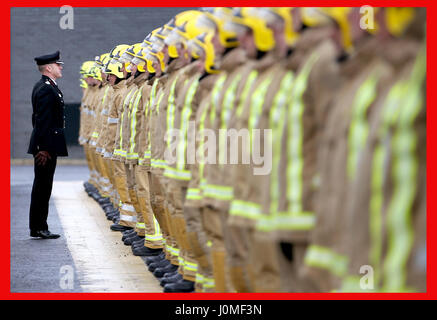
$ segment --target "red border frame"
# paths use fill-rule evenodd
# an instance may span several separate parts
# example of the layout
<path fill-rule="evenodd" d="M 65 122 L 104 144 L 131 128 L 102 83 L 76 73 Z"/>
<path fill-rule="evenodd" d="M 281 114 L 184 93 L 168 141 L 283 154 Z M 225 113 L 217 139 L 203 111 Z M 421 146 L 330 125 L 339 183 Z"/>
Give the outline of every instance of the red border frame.
<path fill-rule="evenodd" d="M 10 293 L 10 188 L 7 184 L 10 180 L 10 108 L 5 108 L 0 127 L 0 135 L 6 138 L 2 140 L 3 154 L 0 158 L 0 175 L 6 178 L 1 183 L 0 202 L 9 204 L 9 212 L 4 212 L 4 229 L 0 234 L 0 246 L 2 261 L 0 265 L 0 299 L 22 300 L 43 299 L 57 300 L 72 299 L 76 300 L 119 299 L 140 300 L 144 299 L 151 300 L 296 300 L 312 299 L 317 300 L 356 300 L 360 299 L 381 300 L 394 299 L 399 300 L 436 299 L 436 278 L 434 274 L 436 262 L 436 255 L 431 254 L 435 249 L 436 236 L 433 232 L 436 228 L 435 218 L 430 214 L 435 208 L 432 195 L 432 178 L 436 175 L 432 165 L 427 167 L 428 183 L 427 189 L 431 191 L 431 197 L 428 197 L 427 220 L 427 293 L 262 293 L 241 293 L 237 294 L 229 293 L 202 294 L 198 293 L 185 294 L 141 293 Z M 422 0 L 408 1 L 403 0 L 391 1 L 359 1 L 353 0 L 325 1 L 258 1 L 257 6 L 360 6 L 364 5 L 379 6 L 404 6 L 427 7 L 427 56 L 432 58 L 435 51 L 436 43 L 430 40 L 435 31 L 436 7 L 435 2 Z M 3 41 L 0 54 L 2 61 L 9 61 L 4 66 L 4 73 L 7 78 L 10 74 L 10 7 L 34 7 L 41 6 L 41 2 L 33 1 L 18 0 L 0 4 L 0 28 Z M 427 163 L 434 163 L 436 153 L 434 148 L 435 144 L 431 138 L 435 135 L 435 129 L 429 125 L 435 114 L 434 108 L 428 108 L 427 123 Z M 220 1 L 210 2 L 189 0 L 184 2 L 185 6 L 197 7 L 212 6 L 252 6 L 254 1 Z M 432 59 L 428 59 L 427 70 L 427 105 L 433 105 L 437 98 L 429 93 L 436 91 L 434 78 L 430 76 L 430 71 L 436 69 Z M 63 5 L 70 5 L 74 7 L 89 7 L 90 2 L 82 0 L 63 1 L 47 0 L 43 6 L 48 7 L 59 7 Z M 10 104 L 10 81 L 6 80 L 0 91 L 6 105 Z M 92 1 L 93 6 L 120 7 L 120 1 L 100 1 Z M 179 6 L 180 2 L 173 0 L 165 2 L 166 6 Z"/>

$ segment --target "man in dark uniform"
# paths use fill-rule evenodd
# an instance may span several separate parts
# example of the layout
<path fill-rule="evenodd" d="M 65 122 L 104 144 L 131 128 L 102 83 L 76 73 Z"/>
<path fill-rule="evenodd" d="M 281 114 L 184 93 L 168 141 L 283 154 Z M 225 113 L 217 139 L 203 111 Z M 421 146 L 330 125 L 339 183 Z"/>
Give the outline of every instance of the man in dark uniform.
<path fill-rule="evenodd" d="M 57 156 L 68 156 L 64 133 L 65 124 L 63 96 L 57 85 L 56 80 L 62 76 L 63 63 L 60 59 L 60 53 L 58 51 L 52 54 L 36 57 L 35 60 L 43 77 L 35 84 L 32 94 L 32 104 L 33 108 L 32 121 L 33 129 L 28 150 L 28 152 L 34 156 L 34 172 L 35 176 L 32 191 L 29 220 L 30 224 L 30 236 L 46 239 L 54 239 L 59 238 L 59 234 L 53 234 L 48 230 L 47 219 L 54 174 L 56 166 Z"/>

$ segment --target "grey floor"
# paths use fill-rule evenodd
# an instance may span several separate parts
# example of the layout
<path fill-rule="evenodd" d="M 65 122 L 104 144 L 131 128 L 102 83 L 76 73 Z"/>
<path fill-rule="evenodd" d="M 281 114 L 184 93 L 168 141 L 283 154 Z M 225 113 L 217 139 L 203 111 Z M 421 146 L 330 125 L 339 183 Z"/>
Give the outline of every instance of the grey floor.
<path fill-rule="evenodd" d="M 66 279 L 67 271 L 76 270 L 64 236 L 55 240 L 47 240 L 37 239 L 29 237 L 28 216 L 33 178 L 33 166 L 12 166 L 11 171 L 11 292 L 81 292 L 79 284 L 80 274 L 74 273 L 73 277 Z M 55 178 L 60 177 L 64 180 L 86 180 L 89 172 L 86 167 L 73 166 L 57 167 Z M 48 224 L 52 232 L 59 233 L 63 232 L 56 208 L 51 200 Z M 74 282 L 73 286 L 69 285 L 70 278 Z"/>

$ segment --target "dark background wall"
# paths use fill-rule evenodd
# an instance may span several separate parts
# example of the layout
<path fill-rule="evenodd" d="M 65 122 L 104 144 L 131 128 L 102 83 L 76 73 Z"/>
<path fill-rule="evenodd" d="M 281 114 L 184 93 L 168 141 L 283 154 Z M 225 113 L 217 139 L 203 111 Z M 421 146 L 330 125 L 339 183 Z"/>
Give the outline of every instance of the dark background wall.
<path fill-rule="evenodd" d="M 61 50 L 61 59 L 65 62 L 62 79 L 57 81 L 60 88 L 63 92 L 66 105 L 71 109 L 66 110 L 67 119 L 76 117 L 82 93 L 79 83 L 79 69 L 82 62 L 86 60 L 93 60 L 95 55 L 107 52 L 116 45 L 121 43 L 130 44 L 141 42 L 150 31 L 165 24 L 174 15 L 189 8 L 170 8 L 74 8 L 74 30 L 62 30 L 59 23 L 64 13 L 60 14 L 60 8 L 11 8 L 11 158 L 16 159 L 31 158 L 26 153 L 32 128 L 31 123 L 31 116 L 32 110 L 30 97 L 33 86 L 40 76 L 33 58 L 37 56 Z M 83 158 L 81 146 L 69 145 L 70 158 Z M 72 128 L 67 122 L 67 140 L 71 140 Z"/>

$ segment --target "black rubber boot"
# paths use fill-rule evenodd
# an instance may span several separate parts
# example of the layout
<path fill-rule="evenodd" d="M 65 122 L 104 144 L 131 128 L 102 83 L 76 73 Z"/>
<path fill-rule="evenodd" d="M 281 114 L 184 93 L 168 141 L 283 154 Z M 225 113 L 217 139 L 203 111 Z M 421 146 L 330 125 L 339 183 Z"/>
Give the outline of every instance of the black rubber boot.
<path fill-rule="evenodd" d="M 171 283 L 164 285 L 164 292 L 167 293 L 186 292 L 193 292 L 194 290 L 194 282 L 192 281 L 184 280 L 180 280 L 180 281 L 173 283 Z"/>
<path fill-rule="evenodd" d="M 133 254 L 136 256 L 154 256 L 159 255 L 162 251 L 162 249 L 151 249 L 144 246 L 143 246 L 139 248 L 132 248 Z"/>
<path fill-rule="evenodd" d="M 163 277 L 165 273 L 169 273 L 174 271 L 178 269 L 178 266 L 172 265 L 174 264 L 170 264 L 165 267 L 161 268 L 159 268 L 155 269 L 153 273 L 155 277 L 160 278 L 162 278 Z"/>
<path fill-rule="evenodd" d="M 164 259 L 153 263 L 152 263 L 148 266 L 148 270 L 152 272 L 154 272 L 156 269 L 161 268 L 167 267 L 170 263 L 168 260 Z"/>
<path fill-rule="evenodd" d="M 164 276 L 160 281 L 160 285 L 163 287 L 167 284 L 179 282 L 179 281 L 183 280 L 183 278 L 181 274 L 179 274 L 176 270 L 176 272 L 171 274 L 171 276 Z"/>

